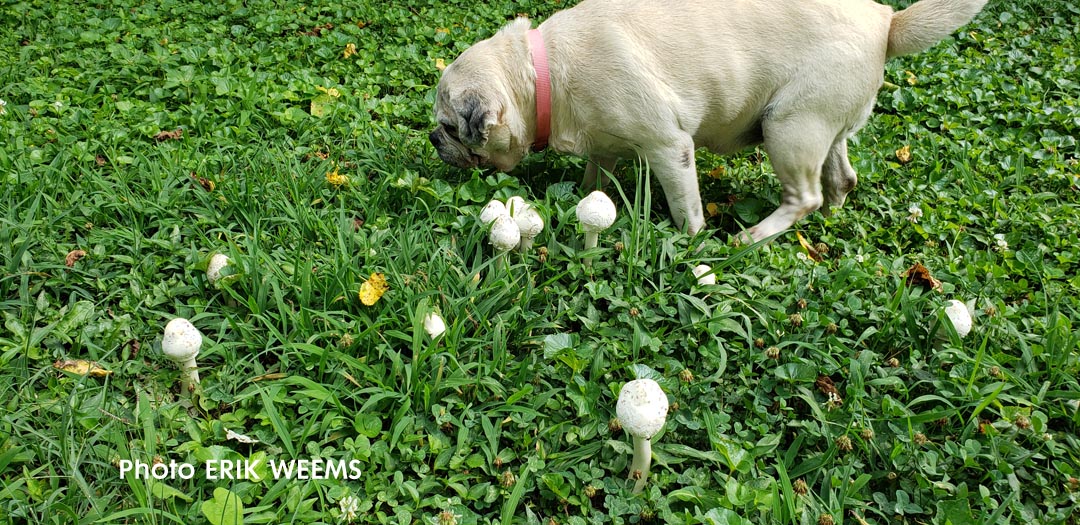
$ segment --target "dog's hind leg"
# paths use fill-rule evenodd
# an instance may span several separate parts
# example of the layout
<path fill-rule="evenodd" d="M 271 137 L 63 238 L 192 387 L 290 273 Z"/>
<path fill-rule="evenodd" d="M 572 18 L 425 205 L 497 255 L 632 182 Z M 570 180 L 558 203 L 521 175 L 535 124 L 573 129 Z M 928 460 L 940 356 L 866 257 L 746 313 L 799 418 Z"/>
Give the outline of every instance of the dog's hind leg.
<path fill-rule="evenodd" d="M 825 160 L 822 170 L 821 179 L 824 196 L 824 204 L 820 211 L 827 216 L 831 213 L 830 207 L 839 207 L 843 205 L 847 195 L 857 186 L 857 174 L 849 162 L 847 146 L 847 135 L 842 135 L 834 143 Z"/>
<path fill-rule="evenodd" d="M 747 232 L 752 242 L 767 238 L 788 228 L 808 214 L 820 208 L 823 202 L 822 187 L 822 167 L 837 135 L 837 126 L 831 126 L 825 119 L 813 114 L 797 114 L 782 118 L 771 118 L 763 122 L 764 145 L 775 172 L 782 184 L 782 203 L 775 211 Z"/>
<path fill-rule="evenodd" d="M 603 190 L 607 185 L 610 174 L 614 171 L 617 161 L 616 157 L 593 157 L 588 160 L 581 187 L 584 191 L 589 192 L 596 190 Z"/>

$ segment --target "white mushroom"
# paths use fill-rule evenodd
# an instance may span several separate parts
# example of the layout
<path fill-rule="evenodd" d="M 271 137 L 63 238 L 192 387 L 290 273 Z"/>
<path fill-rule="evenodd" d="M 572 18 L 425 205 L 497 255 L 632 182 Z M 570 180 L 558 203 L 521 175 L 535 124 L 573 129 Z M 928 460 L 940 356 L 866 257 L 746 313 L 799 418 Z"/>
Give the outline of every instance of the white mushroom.
<path fill-rule="evenodd" d="M 518 246 L 518 251 L 525 252 L 531 249 L 534 239 L 544 230 L 544 221 L 540 214 L 532 207 L 530 206 L 516 212 L 513 216 L 520 232 L 520 242 Z"/>
<path fill-rule="evenodd" d="M 944 309 L 947 318 L 961 339 L 967 336 L 971 331 L 973 324 L 972 316 L 965 303 L 958 300 L 954 299 L 949 301 Z M 947 338 L 947 333 L 943 330 L 939 330 L 938 336 L 942 338 Z"/>
<path fill-rule="evenodd" d="M 697 279 L 697 283 L 700 285 L 716 285 L 716 275 L 712 271 L 710 266 L 702 264 L 697 266 L 692 269 L 693 274 Z"/>
<path fill-rule="evenodd" d="M 479 216 L 482 223 L 489 225 L 493 222 L 500 216 L 506 214 L 507 210 L 504 204 L 500 201 L 496 200 L 492 200 L 482 209 Z"/>
<path fill-rule="evenodd" d="M 668 398 L 657 382 L 650 379 L 638 379 L 626 383 L 620 391 L 616 409 L 617 416 L 623 429 L 633 437 L 634 454 L 630 468 L 629 478 L 636 480 L 633 492 L 638 494 L 643 489 L 648 476 L 651 463 L 651 439 L 664 425 L 668 409 Z"/>
<path fill-rule="evenodd" d="M 496 218 L 493 222 L 489 236 L 489 240 L 497 252 L 501 254 L 515 248 L 519 245 L 521 238 L 520 231 L 515 220 L 508 214 L 503 214 Z"/>
<path fill-rule="evenodd" d="M 599 233 L 612 225 L 616 217 L 616 209 L 614 204 L 608 196 L 600 190 L 591 193 L 580 201 L 576 207 L 576 215 L 585 233 L 585 251 L 597 247 Z M 587 258 L 582 262 L 587 266 L 591 265 L 591 259 Z"/>
<path fill-rule="evenodd" d="M 525 199 L 519 196 L 513 196 L 507 199 L 505 207 L 507 212 L 513 217 L 517 218 L 517 215 L 532 207 L 525 201 Z"/>
<path fill-rule="evenodd" d="M 446 331 L 446 326 L 442 317 L 437 312 L 430 312 L 423 318 L 423 325 L 425 330 L 432 339 L 436 339 Z"/>
<path fill-rule="evenodd" d="M 216 284 L 222 277 L 221 273 L 224 268 L 229 265 L 231 261 L 229 257 L 220 253 L 215 253 L 210 259 L 206 271 L 207 279 L 211 285 Z"/>
<path fill-rule="evenodd" d="M 196 361 L 202 342 L 202 335 L 191 322 L 183 318 L 175 318 L 166 325 L 161 345 L 162 351 L 166 358 L 175 363 L 181 371 L 182 396 L 188 397 L 199 385 L 199 376 Z"/>

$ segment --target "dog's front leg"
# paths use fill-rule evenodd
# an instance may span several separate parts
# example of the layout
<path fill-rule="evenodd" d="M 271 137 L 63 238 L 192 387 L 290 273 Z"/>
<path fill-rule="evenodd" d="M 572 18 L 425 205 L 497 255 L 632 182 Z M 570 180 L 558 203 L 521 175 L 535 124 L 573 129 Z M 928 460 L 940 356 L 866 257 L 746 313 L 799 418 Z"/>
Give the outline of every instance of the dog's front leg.
<path fill-rule="evenodd" d="M 688 134 L 675 140 L 642 151 L 651 171 L 655 173 L 661 184 L 675 225 L 693 236 L 703 228 L 705 224 L 699 189 L 695 161 L 693 139 Z"/>
<path fill-rule="evenodd" d="M 607 185 L 609 177 L 614 170 L 618 159 L 614 157 L 598 156 L 592 156 L 588 160 L 584 177 L 582 183 L 582 189 L 588 192 L 596 190 L 603 190 Z"/>

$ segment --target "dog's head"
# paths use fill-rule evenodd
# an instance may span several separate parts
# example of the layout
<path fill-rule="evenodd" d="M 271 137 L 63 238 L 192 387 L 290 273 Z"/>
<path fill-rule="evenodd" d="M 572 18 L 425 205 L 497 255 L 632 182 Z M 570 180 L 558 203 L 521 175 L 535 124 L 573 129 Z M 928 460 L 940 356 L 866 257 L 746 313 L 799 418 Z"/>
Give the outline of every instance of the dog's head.
<path fill-rule="evenodd" d="M 437 126 L 428 136 L 443 162 L 462 168 L 470 168 L 478 166 L 493 166 L 502 171 L 512 170 L 528 152 L 531 142 L 525 135 L 520 108 L 507 77 L 516 73 L 506 71 L 505 68 L 528 68 L 528 63 L 516 63 L 513 56 L 513 45 L 508 36 L 501 32 L 494 37 L 478 43 L 467 50 L 445 69 L 438 84 L 434 110 Z"/>

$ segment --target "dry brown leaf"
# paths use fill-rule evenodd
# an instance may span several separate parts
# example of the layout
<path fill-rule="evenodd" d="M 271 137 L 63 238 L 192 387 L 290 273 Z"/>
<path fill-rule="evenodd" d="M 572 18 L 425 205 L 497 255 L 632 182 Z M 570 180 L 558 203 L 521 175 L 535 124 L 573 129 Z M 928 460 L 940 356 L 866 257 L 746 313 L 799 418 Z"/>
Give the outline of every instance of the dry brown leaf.
<path fill-rule="evenodd" d="M 75 375 L 86 376 L 99 378 L 108 377 L 112 372 L 102 367 L 97 362 L 80 359 L 74 360 L 59 360 L 52 363 L 55 370 Z"/>
<path fill-rule="evenodd" d="M 363 388 L 361 384 L 351 375 L 346 372 L 343 372 L 343 376 L 350 382 L 353 384 L 358 388 Z"/>
<path fill-rule="evenodd" d="M 905 279 L 909 286 L 920 286 L 928 290 L 933 290 L 942 291 L 942 282 L 933 277 L 928 269 L 920 263 L 916 263 L 905 272 Z"/>
<path fill-rule="evenodd" d="M 267 380 L 273 380 L 282 379 L 288 376 L 284 373 L 267 373 L 250 379 L 251 382 L 257 382 Z"/>
<path fill-rule="evenodd" d="M 708 173 L 708 177 L 715 179 L 719 179 L 724 177 L 726 170 L 725 166 L 721 165 L 715 168 Z"/>
<path fill-rule="evenodd" d="M 809 258 L 816 262 L 823 262 L 824 259 L 820 252 L 808 241 L 803 236 L 800 232 L 796 232 L 799 243 Z"/>
<path fill-rule="evenodd" d="M 179 140 L 183 135 L 183 129 L 178 127 L 175 131 L 162 131 L 155 135 L 154 138 L 156 141 L 161 142 L 171 140 Z"/>
<path fill-rule="evenodd" d="M 191 172 L 190 175 L 193 180 L 201 186 L 208 192 L 212 192 L 216 187 L 215 183 L 210 179 L 199 176 L 194 172 Z"/>
<path fill-rule="evenodd" d="M 74 266 L 76 262 L 87 255 L 86 251 L 79 249 L 70 251 L 65 258 L 65 265 L 70 268 Z"/>
<path fill-rule="evenodd" d="M 912 156 L 911 149 L 909 145 L 905 145 L 895 151 L 895 155 L 898 162 L 902 165 L 905 165 L 912 161 Z"/>
<path fill-rule="evenodd" d="M 330 30 L 334 27 L 332 23 L 325 23 L 327 24 L 319 25 L 314 27 L 309 31 L 303 32 L 300 34 L 307 36 L 320 37 L 324 31 Z"/>
<path fill-rule="evenodd" d="M 714 217 L 720 214 L 720 208 L 719 203 L 711 202 L 706 205 L 707 216 L 710 218 Z"/>
<path fill-rule="evenodd" d="M 824 375 L 820 375 L 815 382 L 815 385 L 822 394 L 826 395 L 829 401 L 839 405 L 843 403 L 843 401 L 833 381 L 830 377 Z"/>
<path fill-rule="evenodd" d="M 343 54 L 343 58 L 347 59 L 356 54 L 357 53 L 357 49 L 354 43 L 348 43 L 345 48 Z"/>
<path fill-rule="evenodd" d="M 140 341 L 138 339 L 132 338 L 125 343 L 130 349 L 130 359 L 135 359 L 138 355 L 141 345 Z"/>

